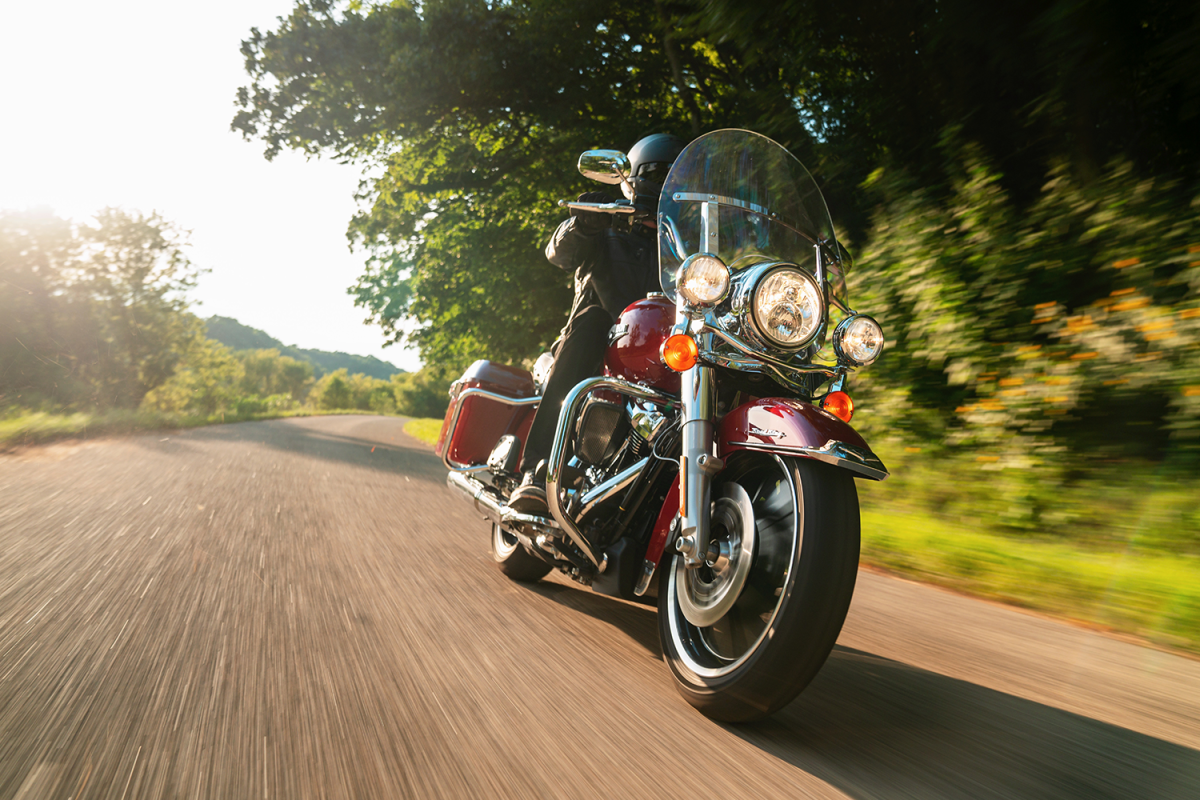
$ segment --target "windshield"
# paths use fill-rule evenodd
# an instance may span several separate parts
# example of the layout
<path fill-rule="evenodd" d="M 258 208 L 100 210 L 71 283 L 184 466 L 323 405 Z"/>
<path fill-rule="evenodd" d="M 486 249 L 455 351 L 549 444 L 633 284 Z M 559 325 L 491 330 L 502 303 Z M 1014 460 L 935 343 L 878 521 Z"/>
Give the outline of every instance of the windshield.
<path fill-rule="evenodd" d="M 659 204 L 659 239 L 660 283 L 670 299 L 674 300 L 677 271 L 684 258 L 698 252 L 710 252 L 720 257 L 735 272 L 765 260 L 789 262 L 816 273 L 815 244 L 825 244 L 823 262 L 832 295 L 845 301 L 845 274 L 850 260 L 837 245 L 825 201 L 808 171 L 785 148 L 768 138 L 746 130 L 728 129 L 705 134 L 688 145 L 676 160 L 666 180 Z M 708 247 L 703 244 L 702 204 L 708 200 L 710 219 L 715 195 L 717 236 L 710 238 Z"/>

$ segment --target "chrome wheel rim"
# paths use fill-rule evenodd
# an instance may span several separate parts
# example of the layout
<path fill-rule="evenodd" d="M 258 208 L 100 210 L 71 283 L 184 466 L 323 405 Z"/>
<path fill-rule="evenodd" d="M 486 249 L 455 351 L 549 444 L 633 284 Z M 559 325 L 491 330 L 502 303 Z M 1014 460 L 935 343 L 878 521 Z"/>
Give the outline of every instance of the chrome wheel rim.
<path fill-rule="evenodd" d="M 711 626 L 726 616 L 742 592 L 753 561 L 755 538 L 755 520 L 751 500 L 745 489 L 735 482 L 721 487 L 710 516 L 710 547 L 706 565 L 693 569 L 686 568 L 681 558 L 676 561 L 675 579 L 679 588 L 677 596 L 681 613 L 692 625 L 702 628 Z"/>
<path fill-rule="evenodd" d="M 516 549 L 519 545 L 519 541 L 516 536 L 493 523 L 492 527 L 493 549 L 497 557 L 502 560 L 507 559 Z"/>
<path fill-rule="evenodd" d="M 773 623 L 787 600 L 788 579 L 800 547 L 799 533 L 803 528 L 802 509 L 796 500 L 800 495 L 791 472 L 780 458 L 761 454 L 748 460 L 716 492 L 719 501 L 730 495 L 724 490 L 734 484 L 746 495 L 752 514 L 754 548 L 747 572 L 740 588 L 723 615 L 708 625 L 694 625 L 683 612 L 687 579 L 680 557 L 666 575 L 669 604 L 668 627 L 679 659 L 687 670 L 702 678 L 718 678 L 735 670 L 762 646 Z"/>

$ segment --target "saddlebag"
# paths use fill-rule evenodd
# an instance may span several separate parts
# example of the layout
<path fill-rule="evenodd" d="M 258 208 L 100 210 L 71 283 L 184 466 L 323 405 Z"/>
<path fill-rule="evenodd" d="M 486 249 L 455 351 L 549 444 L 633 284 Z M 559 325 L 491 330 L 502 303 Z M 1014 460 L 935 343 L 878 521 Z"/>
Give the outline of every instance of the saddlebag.
<path fill-rule="evenodd" d="M 501 437 L 512 434 L 524 443 L 536 409 L 536 393 L 533 379 L 529 371 L 485 360 L 479 360 L 472 364 L 450 388 L 450 402 L 436 446 L 437 451 L 449 468 L 455 469 L 486 464 L 489 455 Z M 498 396 L 489 398 L 485 393 Z"/>

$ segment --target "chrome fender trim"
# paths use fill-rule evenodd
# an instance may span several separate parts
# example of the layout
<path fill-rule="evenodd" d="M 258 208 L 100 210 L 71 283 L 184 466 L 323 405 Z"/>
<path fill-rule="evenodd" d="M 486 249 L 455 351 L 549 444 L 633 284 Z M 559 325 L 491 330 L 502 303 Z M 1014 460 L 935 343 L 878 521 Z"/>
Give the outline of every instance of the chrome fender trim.
<path fill-rule="evenodd" d="M 890 474 L 881 460 L 872 452 L 848 443 L 831 440 L 821 447 L 790 446 L 744 441 L 727 443 L 727 447 L 731 448 L 760 451 L 815 460 L 848 470 L 858 475 L 872 480 L 881 481 L 887 478 Z"/>

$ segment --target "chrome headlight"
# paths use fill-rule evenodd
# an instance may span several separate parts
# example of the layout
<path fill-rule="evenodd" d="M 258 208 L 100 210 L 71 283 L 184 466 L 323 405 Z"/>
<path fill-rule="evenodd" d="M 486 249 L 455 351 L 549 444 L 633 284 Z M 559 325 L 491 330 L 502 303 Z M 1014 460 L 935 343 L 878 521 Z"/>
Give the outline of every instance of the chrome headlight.
<path fill-rule="evenodd" d="M 820 330 L 825 319 L 825 299 L 816 279 L 808 272 L 792 266 L 782 266 L 767 273 L 756 283 L 751 302 L 751 318 L 756 331 L 768 342 L 783 349 L 796 350 L 810 343 Z"/>
<path fill-rule="evenodd" d="M 677 283 L 678 291 L 688 305 L 699 308 L 711 308 L 724 300 L 728 293 L 731 280 L 730 270 L 721 259 L 714 255 L 706 253 L 699 253 L 688 257 L 679 268 Z"/>
<path fill-rule="evenodd" d="M 874 362 L 882 351 L 884 344 L 884 336 L 880 325 L 871 317 L 864 315 L 852 315 L 841 322 L 833 333 L 832 342 L 835 353 L 840 361 L 856 366 L 866 366 Z"/>

